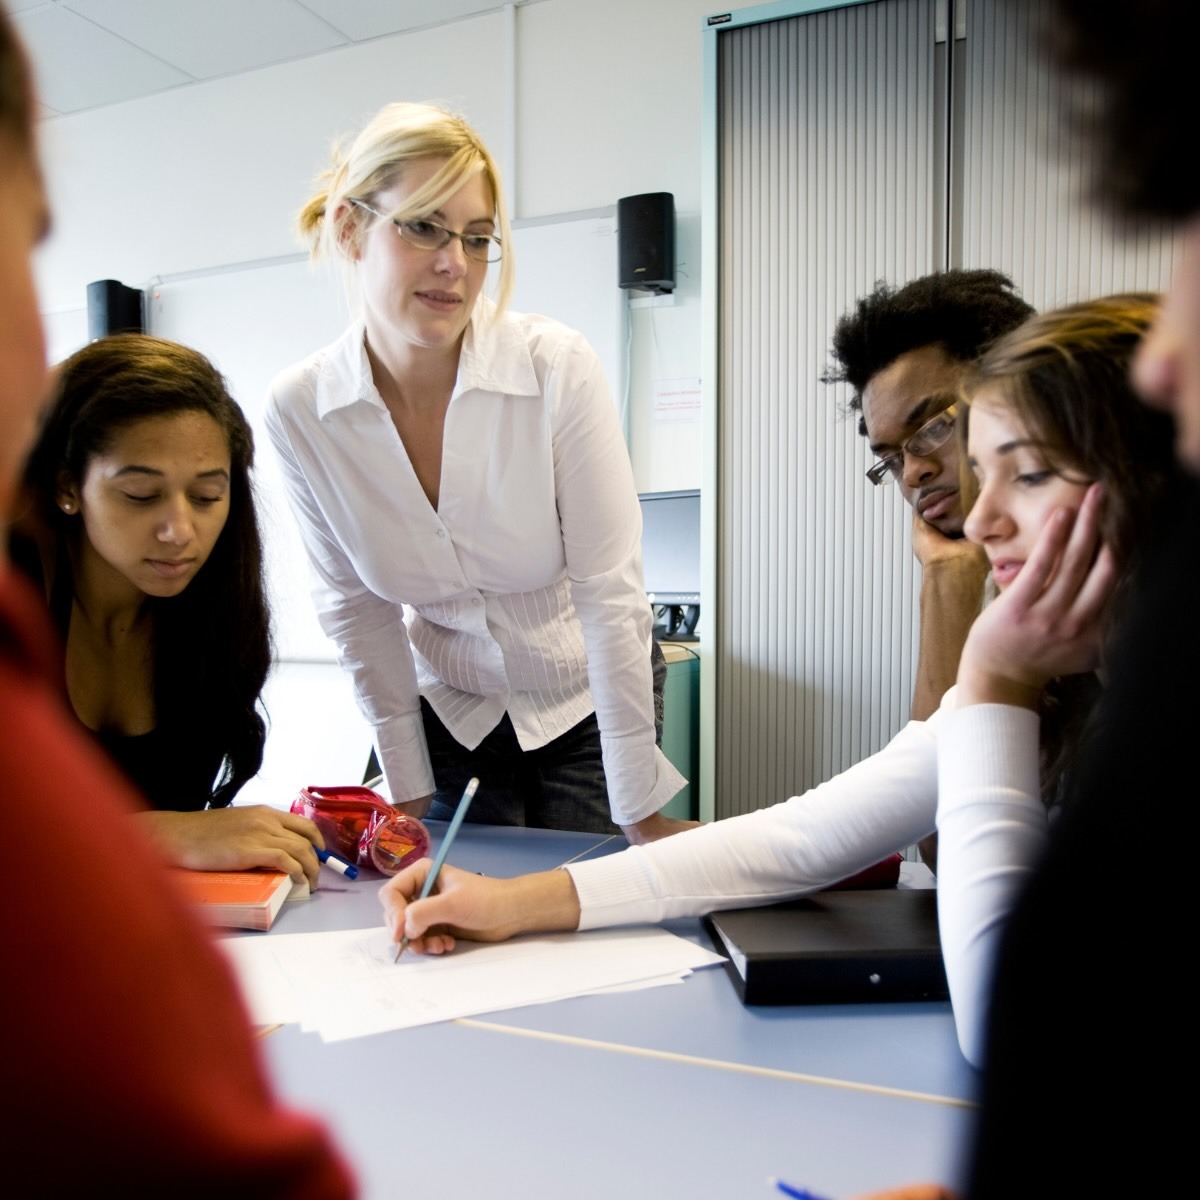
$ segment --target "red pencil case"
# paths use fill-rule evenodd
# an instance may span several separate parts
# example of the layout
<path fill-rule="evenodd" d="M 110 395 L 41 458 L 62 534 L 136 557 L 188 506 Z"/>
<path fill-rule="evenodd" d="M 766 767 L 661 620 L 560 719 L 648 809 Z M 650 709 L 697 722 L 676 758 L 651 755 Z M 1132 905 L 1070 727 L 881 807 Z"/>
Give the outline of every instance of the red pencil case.
<path fill-rule="evenodd" d="M 423 822 L 400 811 L 371 789 L 361 786 L 312 786 L 303 788 L 291 805 L 291 811 L 312 820 L 320 830 L 330 851 L 349 862 L 372 867 L 387 875 L 394 875 L 406 866 L 428 855 L 431 843 L 430 834 Z"/>

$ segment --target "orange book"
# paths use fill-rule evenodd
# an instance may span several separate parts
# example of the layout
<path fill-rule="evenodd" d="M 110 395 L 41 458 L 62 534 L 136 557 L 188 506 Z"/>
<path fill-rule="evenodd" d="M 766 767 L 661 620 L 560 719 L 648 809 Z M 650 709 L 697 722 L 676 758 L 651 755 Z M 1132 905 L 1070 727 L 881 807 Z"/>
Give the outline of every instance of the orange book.
<path fill-rule="evenodd" d="M 186 896 L 199 907 L 204 918 L 218 927 L 257 930 L 268 930 L 286 899 L 308 896 L 307 883 L 294 888 L 290 876 L 283 872 L 257 870 L 239 871 L 202 871 L 177 868 L 172 873 L 178 880 Z"/>

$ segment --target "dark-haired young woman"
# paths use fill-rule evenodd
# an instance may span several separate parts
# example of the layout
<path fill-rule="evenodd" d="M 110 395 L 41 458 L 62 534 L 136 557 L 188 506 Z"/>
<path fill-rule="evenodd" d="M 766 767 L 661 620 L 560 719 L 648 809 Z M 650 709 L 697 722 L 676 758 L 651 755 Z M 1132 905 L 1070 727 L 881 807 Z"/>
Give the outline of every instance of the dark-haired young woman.
<path fill-rule="evenodd" d="M 229 807 L 234 795 L 261 766 L 266 727 L 258 703 L 270 664 L 269 618 L 262 577 L 262 552 L 251 487 L 253 444 L 250 428 L 219 374 L 204 356 L 182 345 L 146 335 L 124 333 L 89 344 L 62 365 L 24 474 L 25 501 L 13 555 L 43 589 L 63 642 L 65 686 L 72 710 L 151 803 L 143 821 L 174 862 L 204 869 L 277 868 L 316 883 L 320 835 L 309 821 L 265 806 Z"/>

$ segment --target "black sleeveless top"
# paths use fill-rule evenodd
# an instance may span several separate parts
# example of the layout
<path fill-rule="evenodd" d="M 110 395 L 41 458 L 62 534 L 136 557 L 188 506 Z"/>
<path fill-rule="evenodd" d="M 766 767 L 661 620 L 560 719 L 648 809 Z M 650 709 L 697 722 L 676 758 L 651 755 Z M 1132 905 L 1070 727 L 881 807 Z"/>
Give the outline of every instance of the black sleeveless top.
<path fill-rule="evenodd" d="M 125 775 L 134 783 L 153 809 L 184 812 L 204 810 L 211 800 L 214 782 L 221 765 L 220 757 L 208 762 L 213 756 L 198 754 L 193 740 L 184 730 L 160 726 L 145 734 L 127 735 L 109 731 L 89 731 Z"/>
<path fill-rule="evenodd" d="M 81 726 L 91 735 L 155 810 L 176 811 L 200 811 L 209 805 L 224 756 L 214 752 L 179 723 L 175 727 L 161 724 L 146 734 L 128 735 L 110 730 L 94 731 L 80 722 Z M 55 572 L 55 580 L 49 599 L 49 612 L 60 636 L 61 646 L 65 648 L 73 604 L 69 564 L 63 561 Z M 44 595 L 45 583 L 37 548 L 30 539 L 15 534 L 10 541 L 10 558 Z"/>

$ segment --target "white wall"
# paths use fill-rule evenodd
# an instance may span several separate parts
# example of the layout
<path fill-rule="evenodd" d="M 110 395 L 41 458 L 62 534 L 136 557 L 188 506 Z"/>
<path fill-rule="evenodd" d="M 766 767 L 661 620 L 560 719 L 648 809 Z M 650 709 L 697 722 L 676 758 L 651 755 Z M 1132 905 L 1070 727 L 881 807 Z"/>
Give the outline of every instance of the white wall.
<path fill-rule="evenodd" d="M 276 259 L 299 251 L 291 223 L 336 138 L 353 132 L 383 103 L 403 99 L 436 101 L 465 113 L 500 160 L 516 164 L 510 184 L 517 219 L 610 207 L 623 195 L 669 190 L 676 198 L 681 283 L 673 306 L 633 312 L 629 391 L 631 448 L 640 491 L 699 485 L 699 426 L 676 422 L 665 434 L 652 420 L 655 381 L 699 376 L 699 193 L 701 113 L 701 28 L 712 5 L 704 0 L 612 0 L 602 7 L 570 0 L 544 0 L 516 9 L 515 69 L 506 61 L 504 17 L 497 12 L 355 46 L 235 77 L 195 84 L 151 97 L 43 123 L 43 144 L 55 230 L 39 259 L 39 282 L 54 355 L 61 356 L 86 338 L 86 283 L 108 277 L 144 289 L 160 278 Z M 510 73 L 515 87 L 515 130 L 504 128 Z"/>

